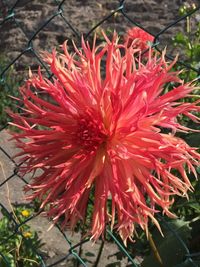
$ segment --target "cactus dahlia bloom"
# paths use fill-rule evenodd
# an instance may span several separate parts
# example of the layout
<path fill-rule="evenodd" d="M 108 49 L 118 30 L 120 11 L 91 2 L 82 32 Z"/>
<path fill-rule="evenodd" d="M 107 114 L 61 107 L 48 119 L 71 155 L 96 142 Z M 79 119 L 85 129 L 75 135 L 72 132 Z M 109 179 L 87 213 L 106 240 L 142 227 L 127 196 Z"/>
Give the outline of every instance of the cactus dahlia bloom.
<path fill-rule="evenodd" d="M 152 42 L 154 41 L 154 37 L 153 36 L 142 29 L 138 27 L 132 27 L 134 28 L 130 28 L 127 30 L 124 40 L 125 38 L 125 42 L 127 45 L 128 46 L 132 45 L 135 48 L 139 48 L 142 52 L 150 47 L 148 43 L 148 42 Z"/>
<path fill-rule="evenodd" d="M 55 51 L 44 54 L 44 59 L 49 65 L 54 76 L 52 80 L 45 78 L 39 70 L 37 74 L 31 74 L 29 79 L 21 89 L 21 100 L 24 105 L 21 114 L 12 114 L 13 122 L 21 131 L 13 134 L 17 145 L 22 151 L 18 156 L 23 156 L 24 163 L 21 167 L 21 173 L 34 172 L 34 177 L 29 186 L 31 199 L 38 197 L 42 202 L 42 207 L 48 205 L 48 216 L 53 217 L 56 223 L 60 216 L 64 217 L 63 226 L 69 225 L 73 228 L 79 220 L 85 219 L 89 194 L 94 188 L 94 198 L 93 215 L 89 232 L 94 240 L 104 233 L 105 228 L 108 223 L 118 231 L 125 243 L 134 233 L 136 224 L 147 232 L 148 225 L 150 219 L 159 227 L 155 214 L 161 210 L 168 216 L 174 216 L 169 210 L 175 195 L 187 196 L 187 191 L 192 188 L 184 168 L 196 174 L 194 166 L 199 163 L 200 157 L 195 148 L 190 147 L 185 141 L 175 136 L 176 131 L 188 131 L 188 129 L 180 124 L 178 118 L 183 115 L 197 121 L 195 113 L 199 111 L 198 101 L 193 103 L 180 102 L 179 99 L 190 95 L 194 88 L 192 84 L 184 84 L 178 77 L 176 72 L 169 72 L 173 65 L 169 65 L 165 60 L 164 53 L 161 57 L 149 55 L 148 60 L 144 64 L 134 56 L 135 51 L 132 46 L 128 47 L 118 43 L 118 37 L 116 33 L 110 41 L 104 34 L 105 42 L 96 47 L 95 40 L 92 47 L 82 39 L 82 49 L 78 50 L 74 45 L 75 53 L 69 54 L 67 44 L 63 44 L 63 54 Z M 174 88 L 170 91 L 165 93 L 164 86 L 170 82 L 174 83 Z M 51 97 L 48 102 L 43 95 Z M 108 200 L 113 204 L 108 207 Z M 174 170 L 179 173 L 176 177 Z"/>

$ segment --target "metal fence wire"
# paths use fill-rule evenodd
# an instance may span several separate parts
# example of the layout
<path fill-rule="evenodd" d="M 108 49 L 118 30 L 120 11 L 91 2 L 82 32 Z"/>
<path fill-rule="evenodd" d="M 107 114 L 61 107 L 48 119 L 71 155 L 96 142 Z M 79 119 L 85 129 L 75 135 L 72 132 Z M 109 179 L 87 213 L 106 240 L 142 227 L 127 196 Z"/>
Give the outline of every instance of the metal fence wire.
<path fill-rule="evenodd" d="M 52 2 L 52 9 L 50 15 L 43 14 L 41 23 L 36 28 L 31 31 L 27 32 L 27 18 L 22 17 L 20 11 L 28 5 L 29 14 L 33 17 L 35 11 L 31 9 L 33 1 L 25 1 L 21 0 L 13 1 L 0 0 L 0 43 L 3 43 L 2 38 L 5 38 L 2 32 L 6 32 L 8 36 L 12 35 L 12 29 L 19 30 L 23 36 L 23 46 L 18 49 L 13 51 L 11 46 L 8 52 L 8 61 L 3 65 L 0 58 L 0 86 L 6 90 L 9 95 L 10 89 L 10 82 L 8 82 L 8 77 L 13 67 L 17 70 L 15 75 L 19 76 L 19 73 L 27 71 L 27 67 L 29 61 L 33 60 L 35 65 L 41 65 L 46 71 L 48 76 L 52 76 L 39 54 L 39 49 L 35 41 L 45 30 L 47 34 L 46 44 L 49 36 L 53 34 L 48 28 L 51 23 L 55 21 L 56 28 L 54 30 L 58 33 L 62 24 L 67 30 L 67 35 L 63 34 L 61 42 L 68 38 L 72 38 L 80 41 L 82 33 L 85 38 L 90 38 L 98 28 L 100 26 L 112 24 L 120 17 L 120 26 L 124 23 L 124 27 L 137 26 L 148 32 L 154 36 L 154 46 L 159 52 L 167 44 L 162 42 L 162 37 L 169 31 L 181 23 L 186 23 L 189 18 L 200 11 L 200 5 L 197 3 L 195 7 L 182 16 L 177 13 L 174 17 L 174 20 L 166 21 L 165 26 L 155 33 L 148 29 L 133 16 L 130 16 L 129 11 L 131 6 L 134 14 L 134 1 L 128 1 L 124 0 L 118 1 L 107 1 L 107 5 L 110 10 L 108 14 L 100 14 L 101 19 L 92 23 L 88 23 L 92 26 L 83 32 L 73 25 L 73 14 L 65 13 L 70 4 L 75 3 L 79 6 L 84 6 L 85 2 L 89 3 L 90 1 L 69 1 L 65 0 L 59 1 L 46 1 L 47 2 Z M 1 250 L 14 236 L 19 235 L 23 236 L 22 230 L 22 226 L 29 223 L 40 216 L 40 212 L 33 214 L 22 221 L 18 221 L 4 199 L 8 189 L 8 183 L 12 182 L 16 187 L 15 191 L 19 182 L 22 188 L 28 181 L 20 176 L 18 172 L 19 165 L 12 159 L 13 151 L 3 137 L 8 126 L 6 122 L 5 125 L 1 125 L 0 150 L 1 155 L 0 159 L 5 162 L 8 171 L 3 172 L 3 164 L 1 161 L 1 172 L 5 177 L 0 179 L 0 187 L 1 191 L 0 195 L 1 217 L 4 216 L 12 223 L 13 228 L 9 230 L 7 238 L 0 238 L 0 256 L 3 266 L 14 266 L 5 254 L 5 250 Z M 66 244 L 67 252 L 54 262 L 48 263 L 42 254 L 37 254 L 41 267 L 64 266 L 71 266 L 67 259 L 73 257 L 76 261 L 73 266 L 104 266 L 99 262 L 104 248 L 104 241 L 101 240 L 95 262 L 91 265 L 88 260 L 83 257 L 81 253 L 83 245 L 90 242 L 88 238 L 84 239 L 80 239 L 80 242 L 74 244 L 64 231 L 57 225 L 58 230 Z M 133 266 L 138 267 L 141 265 L 122 244 L 115 234 L 108 229 L 107 232 L 110 242 L 114 242 L 127 260 L 126 266 Z M 176 233 L 174 233 L 181 247 L 183 247 L 185 252 L 185 258 L 187 258 L 189 265 L 180 265 L 183 266 L 197 266 L 193 260 L 193 256 L 190 252 L 184 240 Z M 183 61 L 179 60 L 176 64 L 195 72 L 197 77 L 200 75 L 200 69 L 197 69 L 187 64 Z M 145 1 L 138 1 L 138 6 L 144 7 Z M 175 57 L 170 53 L 165 56 L 170 60 Z M 46 3 L 43 1 L 39 1 L 41 6 Z M 99 6 L 102 5 L 101 1 L 96 1 Z M 39 266 L 37 265 L 28 265 L 28 263 L 22 266 Z M 111 264 L 107 266 L 123 266 Z M 80 12 L 80 24 L 82 23 Z M 152 18 L 152 25 L 155 23 Z M 114 2 L 113 6 L 109 3 Z M 91 243 L 91 252 L 93 248 Z M 95 1 L 91 1 L 94 5 Z M 17 41 L 13 39 L 13 43 Z M 86 14 L 89 11 L 85 10 Z"/>

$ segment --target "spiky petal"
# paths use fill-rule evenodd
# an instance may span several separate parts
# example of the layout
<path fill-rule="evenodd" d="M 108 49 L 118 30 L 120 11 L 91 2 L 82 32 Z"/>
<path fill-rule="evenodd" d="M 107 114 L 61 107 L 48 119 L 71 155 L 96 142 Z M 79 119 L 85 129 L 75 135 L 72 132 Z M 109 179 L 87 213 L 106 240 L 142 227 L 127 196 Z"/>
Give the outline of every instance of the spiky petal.
<path fill-rule="evenodd" d="M 17 144 L 22 151 L 19 155 L 25 161 L 21 168 L 22 173 L 39 171 L 29 185 L 31 199 L 38 198 L 42 201 L 42 208 L 48 204 L 49 209 L 48 216 L 53 217 L 55 222 L 62 216 L 65 216 L 64 225 L 70 224 L 72 229 L 79 220 L 85 219 L 90 191 L 94 188 L 94 203 L 93 216 L 89 232 L 94 240 L 98 239 L 104 232 L 107 223 L 116 228 L 124 241 L 133 236 L 136 225 L 147 231 L 149 219 L 159 226 L 154 214 L 161 208 L 168 216 L 175 216 L 169 211 L 174 195 L 187 196 L 187 191 L 192 188 L 184 168 L 196 174 L 195 168 L 199 163 L 200 157 L 195 148 L 190 147 L 185 141 L 175 136 L 176 131 L 187 131 L 188 129 L 179 123 L 179 116 L 185 115 L 195 120 L 199 120 L 194 114 L 200 110 L 198 103 L 185 103 L 178 100 L 190 95 L 195 88 L 192 84 L 184 84 L 178 77 L 178 73 L 170 71 L 174 63 L 170 64 L 165 61 L 165 57 L 151 54 L 144 64 L 133 55 L 136 51 L 133 47 L 118 43 L 118 37 L 115 33 L 111 41 L 104 35 L 106 42 L 96 48 L 95 39 L 92 47 L 82 39 L 82 50 L 75 49 L 75 54 L 69 54 L 67 44 L 63 44 L 63 54 L 58 54 L 55 50 L 50 54 L 46 53 L 44 58 L 49 65 L 54 76 L 52 80 L 45 78 L 39 70 L 37 74 L 33 74 L 20 91 L 24 108 L 20 114 L 12 114 L 13 122 L 22 132 L 13 134 Z M 164 87 L 170 83 L 177 85 L 170 91 L 165 93 Z M 112 202 L 110 210 L 108 206 L 108 200 Z M 179 172 L 178 176 L 174 175 L 174 170 Z M 44 95 L 49 97 L 49 101 L 45 100 Z"/>

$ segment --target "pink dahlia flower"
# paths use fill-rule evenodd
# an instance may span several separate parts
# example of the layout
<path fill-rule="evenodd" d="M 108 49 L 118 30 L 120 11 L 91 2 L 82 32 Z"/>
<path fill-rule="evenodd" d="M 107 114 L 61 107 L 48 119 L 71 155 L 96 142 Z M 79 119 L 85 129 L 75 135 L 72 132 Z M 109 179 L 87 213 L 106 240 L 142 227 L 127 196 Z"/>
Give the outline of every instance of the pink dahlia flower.
<path fill-rule="evenodd" d="M 127 45 L 128 46 L 132 45 L 133 47 L 138 49 L 142 51 L 143 51 L 149 48 L 151 46 L 147 43 L 155 41 L 153 36 L 142 29 L 138 27 L 132 27 L 134 28 L 130 28 L 127 30 L 124 40 L 125 38 L 125 42 Z"/>
<path fill-rule="evenodd" d="M 200 111 L 198 102 L 191 103 L 179 102 L 184 97 L 189 97 L 195 87 L 189 83 L 185 84 L 178 77 L 176 72 L 169 72 L 173 65 L 165 61 L 164 53 L 161 57 L 149 55 L 148 61 L 144 64 L 134 57 L 134 48 L 118 43 L 118 37 L 115 33 L 111 41 L 104 35 L 106 42 L 96 47 L 95 40 L 91 48 L 83 39 L 81 51 L 75 47 L 75 54 L 69 54 L 67 44 L 63 44 L 63 54 L 55 51 L 44 54 L 44 59 L 49 65 L 54 76 L 52 80 L 45 78 L 39 69 L 38 74 L 31 75 L 29 79 L 21 89 L 21 101 L 24 105 L 21 114 L 12 114 L 13 122 L 21 131 L 13 134 L 17 145 L 22 151 L 18 156 L 24 156 L 20 159 L 25 161 L 21 169 L 22 173 L 33 172 L 34 176 L 28 188 L 30 192 L 30 198 L 39 198 L 42 202 L 42 207 L 48 206 L 47 214 L 56 222 L 60 216 L 64 217 L 63 226 L 69 225 L 73 228 L 79 220 L 85 219 L 90 191 L 94 188 L 94 198 L 93 215 L 89 232 L 93 240 L 97 240 L 103 233 L 107 224 L 118 231 L 124 242 L 133 236 L 136 224 L 147 232 L 149 219 L 159 226 L 154 214 L 161 210 L 168 216 L 174 216 L 169 210 L 175 195 L 185 196 L 192 187 L 185 170 L 191 171 L 196 175 L 195 166 L 199 164 L 200 157 L 195 148 L 190 147 L 185 141 L 175 136 L 176 131 L 188 131 L 188 129 L 180 124 L 178 118 L 183 115 L 195 121 L 199 120 L 195 114 Z M 170 82 L 175 84 L 171 91 L 165 93 L 164 87 Z M 108 200 L 112 202 L 112 206 L 108 208 Z M 49 97 L 49 101 L 45 100 L 44 95 Z"/>

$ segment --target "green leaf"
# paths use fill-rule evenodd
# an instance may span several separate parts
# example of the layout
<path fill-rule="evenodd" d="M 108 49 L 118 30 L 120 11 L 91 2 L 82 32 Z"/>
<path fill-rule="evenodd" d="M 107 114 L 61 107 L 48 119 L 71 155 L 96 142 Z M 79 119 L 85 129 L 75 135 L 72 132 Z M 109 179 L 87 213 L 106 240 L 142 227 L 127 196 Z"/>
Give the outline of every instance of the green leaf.
<path fill-rule="evenodd" d="M 15 258 L 11 255 L 13 254 L 8 253 L 4 255 L 4 260 L 0 255 L 0 266 L 3 267 L 9 267 L 7 266 L 12 267 L 16 267 L 14 259 Z"/>
<path fill-rule="evenodd" d="M 179 32 L 178 35 L 177 33 L 173 40 L 175 44 L 175 45 L 180 44 L 187 46 L 188 42 L 188 40 L 187 35 L 186 37 L 183 33 Z"/>
<path fill-rule="evenodd" d="M 21 266 L 30 267 L 35 267 L 40 265 L 36 263 L 40 261 L 38 254 L 39 248 L 43 245 L 37 233 L 31 229 L 30 225 L 24 224 L 19 228 L 23 235 L 16 233 L 14 235 L 15 225 L 10 218 L 10 214 L 4 209 L 2 209 L 2 213 L 3 217 L 0 221 L 0 242 L 2 242 L 0 249 L 2 256 L 0 256 L 0 267 L 17 267 Z M 31 209 L 27 208 L 23 206 L 18 206 L 14 208 L 15 214 L 19 220 L 23 221 L 27 217 L 21 213 L 25 209 L 31 212 Z M 20 246 L 20 251 L 19 257 L 15 258 L 16 252 Z M 25 233 L 29 233 L 28 232 L 32 235 L 26 237 Z M 7 239 L 10 235 L 10 237 L 7 241 Z"/>
<path fill-rule="evenodd" d="M 199 175 L 200 173 L 200 167 L 199 165 L 196 169 L 198 173 Z"/>
<path fill-rule="evenodd" d="M 182 220 L 175 220 L 172 222 L 166 222 L 166 226 L 163 223 L 162 228 L 164 236 L 163 238 L 157 229 L 156 229 L 151 233 L 157 249 L 161 258 L 163 263 L 163 267 L 172 267 L 184 261 L 185 255 L 187 252 L 186 248 L 184 246 L 177 237 L 177 236 L 182 240 L 184 244 L 187 244 L 187 242 L 190 236 L 191 230 L 190 226 L 189 228 L 189 223 Z M 145 258 L 142 264 L 142 267 L 159 266 L 159 264 L 152 251 L 151 254 Z"/>
<path fill-rule="evenodd" d="M 186 141 L 189 145 L 194 147 L 198 147 L 200 143 L 200 134 L 198 133 L 191 133 L 193 134 L 188 134 L 185 139 L 186 139 Z"/>
<path fill-rule="evenodd" d="M 190 259 L 188 259 L 182 263 L 175 266 L 173 267 L 194 267 L 192 266 L 196 267 L 195 266 L 200 266 L 199 263 L 200 265 L 200 262 L 193 261 Z"/>

